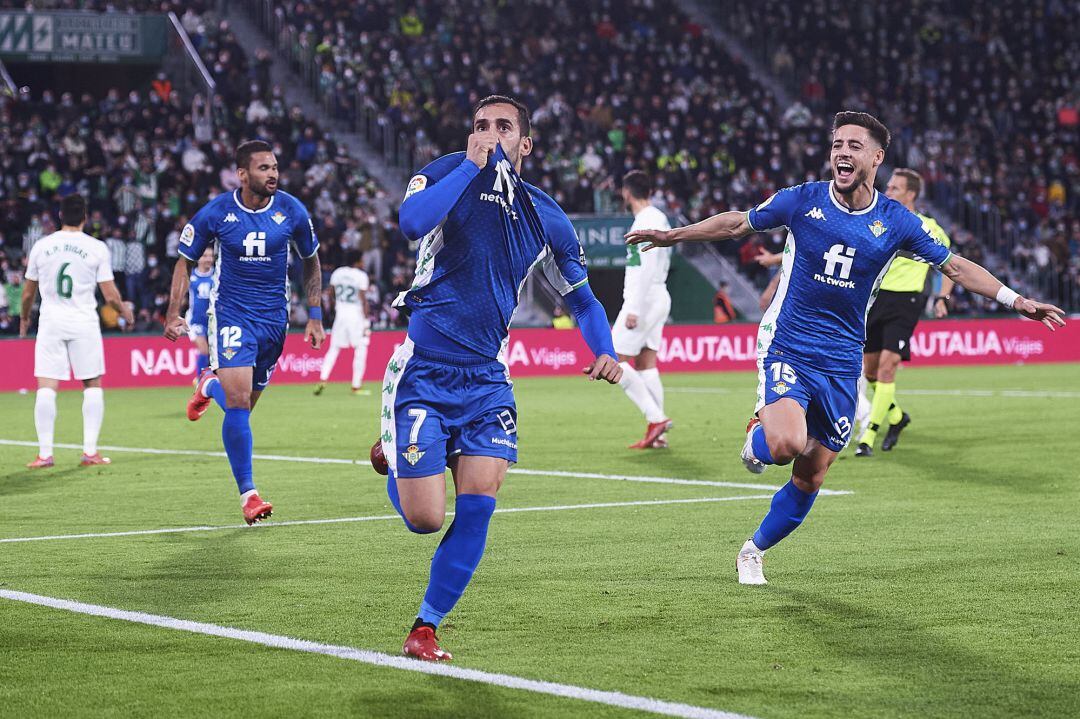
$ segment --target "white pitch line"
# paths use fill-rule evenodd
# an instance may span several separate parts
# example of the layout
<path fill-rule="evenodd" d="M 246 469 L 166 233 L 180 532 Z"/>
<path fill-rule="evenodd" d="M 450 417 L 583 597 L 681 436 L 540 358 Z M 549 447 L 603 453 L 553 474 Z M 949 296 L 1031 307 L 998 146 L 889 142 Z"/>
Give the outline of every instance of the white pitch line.
<path fill-rule="evenodd" d="M 1080 391 L 1023 390 L 1009 389 L 996 390 L 986 389 L 913 389 L 905 387 L 897 392 L 903 394 L 927 396 L 991 397 L 1016 398 L 1080 398 Z M 731 394 L 736 393 L 729 389 L 718 387 L 665 387 L 665 392 L 674 393 L 699 394 Z M 737 394 L 748 394 L 741 390 Z"/>
<path fill-rule="evenodd" d="M 673 485 L 700 486 L 777 491 L 779 486 L 762 484 L 647 476 L 527 469 L 514 467 L 507 471 L 511 474 L 530 476 L 542 476 L 623 481 Z M 99 450 L 158 455 L 173 455 L 223 458 L 227 456 L 224 452 L 210 451 L 128 447 L 99 445 Z M 367 460 L 358 460 L 266 454 L 254 454 L 253 459 L 257 460 L 323 464 L 333 464 L 366 466 Z M 0 439 L 0 445 L 38 447 L 37 442 L 17 440 Z M 821 489 L 819 495 L 845 495 L 853 492 L 843 490 Z M 53 447 L 71 449 L 81 449 L 82 445 L 58 443 Z"/>
<path fill-rule="evenodd" d="M 250 527 L 246 525 L 210 525 L 110 532 L 0 538 L 0 543 L 17 543 L 43 541 L 118 537 L 243 529 L 260 531 L 274 527 L 329 524 L 392 520 L 400 519 L 399 515 L 381 515 L 320 519 L 277 521 Z M 513 513 L 536 512 L 665 505 L 709 503 L 763 499 L 772 498 L 771 494 L 743 496 L 632 501 L 522 507 L 515 507 L 496 509 L 494 513 Z M 448 512 L 446 516 L 453 516 L 454 512 Z"/>
<path fill-rule="evenodd" d="M 0 589 L 0 598 L 80 614 L 241 641 L 272 648 L 324 655 L 380 667 L 414 672 L 576 700 L 662 715 L 690 719 L 752 719 L 747 716 L 710 708 L 611 691 L 607 691 L 437 663 L 432 663 L 346 646 L 326 644 L 284 636 L 223 626 L 15 591 Z"/>

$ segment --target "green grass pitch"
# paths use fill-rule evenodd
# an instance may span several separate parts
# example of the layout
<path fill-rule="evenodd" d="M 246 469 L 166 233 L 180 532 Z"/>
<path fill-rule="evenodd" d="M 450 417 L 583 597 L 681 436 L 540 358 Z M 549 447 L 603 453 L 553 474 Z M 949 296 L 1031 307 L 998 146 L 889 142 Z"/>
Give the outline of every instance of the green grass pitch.
<path fill-rule="evenodd" d="M 820 497 L 804 527 L 766 556 L 767 587 L 738 586 L 733 555 L 766 511 L 769 499 L 636 505 L 627 502 L 761 495 L 754 489 L 636 482 L 576 476 L 511 475 L 499 499 L 499 508 L 611 503 L 619 506 L 499 514 L 493 520 L 487 553 L 471 586 L 439 633 L 460 666 L 731 711 L 765 719 L 816 717 L 996 717 L 1080 715 L 1080 474 L 1079 470 L 1080 364 L 1017 367 L 903 370 L 898 381 L 900 402 L 914 419 L 895 451 L 866 460 L 843 454 L 825 487 L 854 493 Z M 14 717 L 99 716 L 630 717 L 630 710 L 73 613 L 0 599 L 0 715 Z M 8 543 L 0 543 L 0 588 L 396 654 L 419 603 L 437 537 L 411 536 L 397 520 Z M 787 480 L 782 467 L 753 478 L 737 460 L 756 379 L 742 374 L 665 376 L 668 412 L 677 422 L 668 451 L 630 452 L 645 425 L 619 389 L 567 378 L 517 381 L 521 469 L 778 484 Z M 0 444 L 0 538 L 236 524 L 242 519 L 225 458 L 110 451 L 112 467 L 80 469 L 77 449 L 57 449 L 57 468 L 35 473 L 23 469 L 34 448 Z M 378 396 L 354 397 L 338 384 L 319 397 L 296 385 L 270 387 L 253 416 L 256 453 L 360 460 L 377 434 Z M 259 488 L 275 505 L 274 521 L 391 515 L 383 481 L 365 465 L 265 461 L 254 463 Z M 103 445 L 220 452 L 220 412 L 214 408 L 197 424 L 183 418 L 186 389 L 108 390 Z M 0 440 L 33 440 L 33 395 L 0 394 Z M 81 441 L 80 393 L 60 395 L 57 442 Z"/>

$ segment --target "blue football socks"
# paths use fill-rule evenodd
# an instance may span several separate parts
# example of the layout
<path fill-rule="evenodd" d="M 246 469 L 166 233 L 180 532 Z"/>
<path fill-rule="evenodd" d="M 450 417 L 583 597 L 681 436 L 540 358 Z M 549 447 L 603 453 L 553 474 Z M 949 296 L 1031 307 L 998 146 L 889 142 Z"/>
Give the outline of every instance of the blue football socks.
<path fill-rule="evenodd" d="M 798 488 L 790 479 L 772 498 L 770 509 L 760 526 L 753 536 L 753 542 L 759 549 L 764 550 L 778 543 L 798 527 L 804 520 L 811 508 L 818 493 L 807 494 Z"/>
<path fill-rule="evenodd" d="M 775 463 L 767 444 L 764 427 L 759 423 L 753 428 L 751 436 L 751 444 L 754 455 L 762 464 L 771 465 Z"/>
<path fill-rule="evenodd" d="M 228 411 L 226 404 L 226 396 L 220 380 L 214 379 L 209 381 L 206 387 L 207 395 L 211 398 L 224 410 Z"/>
<path fill-rule="evenodd" d="M 209 366 L 209 355 L 201 353 L 197 355 L 196 372 L 196 378 L 200 377 L 205 369 Z"/>
<path fill-rule="evenodd" d="M 445 615 L 451 611 L 463 593 L 480 561 L 485 549 L 488 526 L 496 505 L 496 498 L 483 495 L 463 494 L 457 496 L 454 521 L 444 536 L 432 559 L 429 583 L 417 619 L 437 627 Z"/>
<path fill-rule="evenodd" d="M 239 490 L 241 494 L 255 489 L 252 466 L 253 440 L 250 424 L 250 409 L 227 408 L 222 426 L 222 440 Z M 220 382 L 213 383 L 220 389 Z"/>

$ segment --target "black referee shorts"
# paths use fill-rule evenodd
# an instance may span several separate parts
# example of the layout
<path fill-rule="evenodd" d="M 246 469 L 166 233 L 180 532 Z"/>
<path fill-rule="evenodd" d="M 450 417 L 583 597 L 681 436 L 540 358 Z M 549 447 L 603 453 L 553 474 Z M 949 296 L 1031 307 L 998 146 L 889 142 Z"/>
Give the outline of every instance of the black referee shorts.
<path fill-rule="evenodd" d="M 910 339 L 921 316 L 925 301 L 923 293 L 907 292 L 880 291 L 867 318 L 867 338 L 863 353 L 871 353 L 888 350 L 899 354 L 904 361 L 910 360 Z"/>

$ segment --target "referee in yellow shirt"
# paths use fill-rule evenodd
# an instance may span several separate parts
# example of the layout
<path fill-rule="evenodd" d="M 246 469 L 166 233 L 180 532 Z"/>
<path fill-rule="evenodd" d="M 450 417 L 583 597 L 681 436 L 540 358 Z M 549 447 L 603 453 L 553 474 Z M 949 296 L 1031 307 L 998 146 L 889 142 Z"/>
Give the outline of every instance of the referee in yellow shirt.
<path fill-rule="evenodd" d="M 867 386 L 874 389 L 867 428 L 858 441 L 855 457 L 871 457 L 879 429 L 888 423 L 888 429 L 881 448 L 884 452 L 894 448 L 901 432 L 912 420 L 896 402 L 895 375 L 901 361 L 910 360 L 910 341 L 917 323 L 922 315 L 929 265 L 902 253 L 896 257 L 881 284 L 879 293 L 867 318 L 867 338 L 864 348 L 863 368 Z M 913 213 L 923 185 L 921 176 L 913 170 L 902 168 L 894 171 L 887 184 L 886 195 L 902 204 Z M 934 314 L 938 319 L 947 315 L 949 295 L 954 283 L 947 277 L 942 277 L 941 294 L 934 297 Z M 934 240 L 948 247 L 951 239 L 933 218 L 917 213 Z"/>

